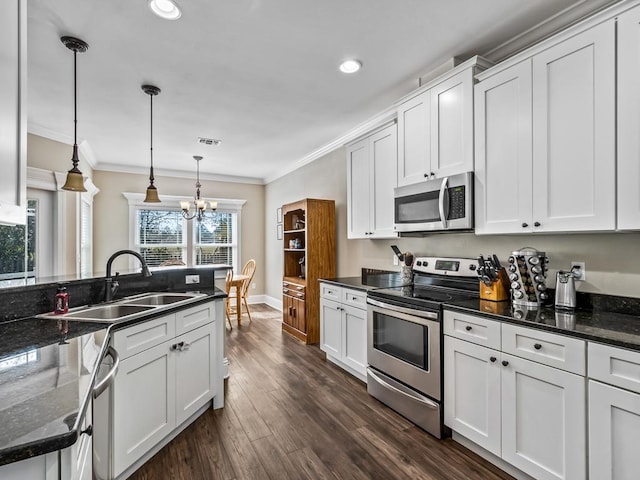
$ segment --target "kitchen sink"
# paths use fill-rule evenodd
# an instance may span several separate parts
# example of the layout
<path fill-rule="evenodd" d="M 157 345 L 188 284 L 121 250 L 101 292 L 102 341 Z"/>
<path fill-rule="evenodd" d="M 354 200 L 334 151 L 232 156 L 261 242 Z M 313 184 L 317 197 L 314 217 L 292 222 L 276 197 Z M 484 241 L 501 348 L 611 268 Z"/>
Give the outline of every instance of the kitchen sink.
<path fill-rule="evenodd" d="M 112 305 L 106 305 L 86 308 L 76 312 L 66 314 L 61 317 L 68 319 L 93 320 L 96 321 L 110 321 L 119 320 L 125 317 L 129 318 L 134 315 L 147 312 L 154 309 L 152 306 L 136 305 L 110 304 Z"/>
<path fill-rule="evenodd" d="M 154 292 L 128 297 L 113 303 L 84 307 L 79 307 L 72 309 L 67 314 L 60 314 L 48 313 L 36 316 L 39 318 L 51 318 L 71 320 L 100 322 L 113 323 L 124 320 L 129 320 L 140 317 L 148 313 L 155 311 L 160 311 L 165 308 L 183 303 L 187 303 L 192 300 L 205 296 L 205 294 L 199 293 L 160 293 Z"/>
<path fill-rule="evenodd" d="M 123 301 L 121 305 L 134 305 L 157 306 L 162 306 L 171 305 L 176 303 L 185 301 L 203 296 L 204 294 L 174 293 L 155 293 L 153 294 L 147 294 Z"/>

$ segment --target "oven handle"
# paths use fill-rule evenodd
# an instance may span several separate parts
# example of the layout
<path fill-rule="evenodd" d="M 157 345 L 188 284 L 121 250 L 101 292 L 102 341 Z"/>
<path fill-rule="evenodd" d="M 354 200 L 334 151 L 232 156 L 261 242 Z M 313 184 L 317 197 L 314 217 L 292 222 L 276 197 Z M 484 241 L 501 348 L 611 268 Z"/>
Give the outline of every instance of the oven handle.
<path fill-rule="evenodd" d="M 367 303 L 374 306 L 414 316 L 437 320 L 439 314 L 435 312 L 430 312 L 408 308 L 390 304 L 367 298 Z"/>
<path fill-rule="evenodd" d="M 433 409 L 439 409 L 439 404 L 430 400 L 425 397 L 414 394 L 410 394 L 397 388 L 385 381 L 373 372 L 372 368 L 367 368 L 367 374 L 371 376 L 374 380 L 384 387 L 395 392 L 418 402 L 423 403 L 427 407 Z"/>

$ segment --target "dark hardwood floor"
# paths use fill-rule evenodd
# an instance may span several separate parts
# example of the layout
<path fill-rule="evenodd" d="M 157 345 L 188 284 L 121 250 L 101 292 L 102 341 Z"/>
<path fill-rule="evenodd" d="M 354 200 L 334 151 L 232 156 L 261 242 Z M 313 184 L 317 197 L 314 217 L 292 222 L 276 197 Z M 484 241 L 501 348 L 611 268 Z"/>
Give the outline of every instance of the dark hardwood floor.
<path fill-rule="evenodd" d="M 226 381 L 225 408 L 217 411 L 209 410 L 156 455 L 131 477 L 135 480 L 182 479 L 186 480 L 241 479 L 385 479 L 463 480 L 478 479 L 509 479 L 513 478 L 451 440 L 439 441 L 412 424 L 367 394 L 366 385 L 324 359 L 324 353 L 316 346 L 306 346 L 281 331 L 281 313 L 264 305 L 253 305 L 252 309 L 253 323 L 243 320 L 243 325 L 226 331 L 227 355 L 230 361 L 230 378 Z"/>

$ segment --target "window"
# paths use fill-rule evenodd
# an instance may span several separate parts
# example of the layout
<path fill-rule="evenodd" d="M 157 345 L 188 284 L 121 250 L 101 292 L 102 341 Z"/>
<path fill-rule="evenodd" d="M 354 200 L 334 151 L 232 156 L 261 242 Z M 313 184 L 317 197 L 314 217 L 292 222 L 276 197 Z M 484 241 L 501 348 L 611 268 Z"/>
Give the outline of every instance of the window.
<path fill-rule="evenodd" d="M 28 283 L 34 283 L 36 260 L 36 219 L 38 202 L 34 200 L 28 200 L 27 207 L 27 220 L 25 225 L 8 226 L 4 225 L 0 226 L 0 285 L 4 286 L 21 285 Z"/>
<path fill-rule="evenodd" d="M 132 231 L 131 240 L 131 248 L 140 252 L 150 267 L 157 267 L 180 262 L 190 266 L 213 264 L 231 264 L 237 272 L 239 259 L 239 227 L 241 210 L 244 200 L 218 200 L 218 208 L 216 212 L 208 212 L 205 218 L 199 223 L 196 219 L 188 221 L 184 219 L 179 208 L 179 197 L 162 196 L 162 202 L 153 206 L 142 202 L 143 195 L 125 192 L 125 197 L 129 200 Z M 134 261 L 131 267 L 138 268 Z"/>

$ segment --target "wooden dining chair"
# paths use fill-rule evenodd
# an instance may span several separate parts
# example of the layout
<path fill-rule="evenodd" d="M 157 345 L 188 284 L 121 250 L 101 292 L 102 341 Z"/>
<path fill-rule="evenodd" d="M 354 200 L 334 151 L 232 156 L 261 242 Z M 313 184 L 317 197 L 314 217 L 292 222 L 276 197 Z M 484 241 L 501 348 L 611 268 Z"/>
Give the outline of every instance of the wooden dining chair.
<path fill-rule="evenodd" d="M 231 298 L 235 298 L 235 295 L 232 296 L 231 287 L 231 281 L 233 277 L 233 272 L 230 268 L 227 272 L 225 282 L 225 292 L 227 293 L 227 297 L 225 300 L 225 312 L 228 324 L 232 331 L 232 326 L 230 317 L 232 313 L 231 310 Z"/>
<path fill-rule="evenodd" d="M 242 275 L 246 275 L 248 277 L 243 283 L 242 290 L 241 288 L 242 302 L 244 308 L 248 315 L 250 321 L 252 321 L 248 301 L 249 291 L 251 287 L 252 280 L 254 276 L 256 268 L 256 261 L 253 259 L 249 259 L 245 264 L 242 270 Z"/>

